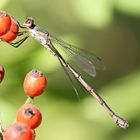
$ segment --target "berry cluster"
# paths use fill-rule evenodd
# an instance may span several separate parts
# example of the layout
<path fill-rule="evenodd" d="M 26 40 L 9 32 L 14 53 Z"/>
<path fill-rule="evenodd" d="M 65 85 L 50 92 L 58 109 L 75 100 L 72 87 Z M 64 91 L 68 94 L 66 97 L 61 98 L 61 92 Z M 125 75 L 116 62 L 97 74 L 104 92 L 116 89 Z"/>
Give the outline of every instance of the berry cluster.
<path fill-rule="evenodd" d="M 9 15 L 4 11 L 0 11 L 0 39 L 4 41 L 9 42 L 13 40 L 17 37 L 19 29 L 19 25 L 15 19 L 11 16 Z"/>
<path fill-rule="evenodd" d="M 26 100 L 25 104 L 22 105 L 17 112 L 16 117 L 16 121 L 12 124 L 6 128 L 4 130 L 1 126 L 1 139 L 8 140 L 35 140 L 35 129 L 40 125 L 42 120 L 42 116 L 40 111 L 33 103 L 34 96 L 35 97 L 41 95 L 45 89 L 47 84 L 47 82 L 46 78 L 41 71 L 33 69 L 25 76 L 23 87 L 25 92 L 28 96 L 27 100 Z M 4 76 L 4 68 L 1 64 L 0 66 L 0 82 L 3 80 Z"/>
<path fill-rule="evenodd" d="M 33 103 L 34 96 L 35 97 L 41 95 L 45 89 L 47 84 L 47 82 L 46 78 L 41 71 L 40 71 L 33 69 L 25 76 L 24 83 L 23 85 L 25 93 L 29 96 L 28 97 L 24 105 L 21 106 L 17 112 L 16 118 L 16 122 L 7 127 L 8 128 L 3 129 L 1 125 L 0 136 L 0 138 L 6 140 L 35 140 L 35 128 L 37 128 L 40 124 L 42 120 L 42 116 L 40 111 Z M 4 11 L 0 11 L 0 40 L 10 43 L 19 35 L 20 35 L 21 32 L 19 32 L 19 23 L 11 16 L 6 12 Z M 3 66 L 1 64 L 0 67 L 0 83 L 1 83 L 4 77 L 5 71 Z"/>

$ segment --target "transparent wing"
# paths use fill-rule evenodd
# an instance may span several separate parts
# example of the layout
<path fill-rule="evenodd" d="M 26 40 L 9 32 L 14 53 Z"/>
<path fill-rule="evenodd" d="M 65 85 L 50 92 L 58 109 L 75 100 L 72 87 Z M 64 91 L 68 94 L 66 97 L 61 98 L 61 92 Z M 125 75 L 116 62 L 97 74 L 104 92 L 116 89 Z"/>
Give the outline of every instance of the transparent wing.
<path fill-rule="evenodd" d="M 87 52 L 84 50 L 80 49 L 65 42 L 61 40 L 54 38 L 56 37 L 50 36 L 52 41 L 53 41 L 58 44 L 59 44 L 59 45 L 63 50 L 71 59 L 76 65 L 90 75 L 94 77 L 96 76 L 96 70 L 104 70 L 105 68 L 104 64 L 102 63 L 100 58 L 91 53 Z"/>

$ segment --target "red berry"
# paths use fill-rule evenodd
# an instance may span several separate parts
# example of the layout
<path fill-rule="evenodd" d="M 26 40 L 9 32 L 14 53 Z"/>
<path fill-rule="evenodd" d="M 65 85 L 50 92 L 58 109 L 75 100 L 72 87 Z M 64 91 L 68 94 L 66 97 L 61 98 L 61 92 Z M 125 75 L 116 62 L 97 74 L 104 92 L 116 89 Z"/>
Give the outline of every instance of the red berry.
<path fill-rule="evenodd" d="M 32 134 L 33 136 L 31 140 L 35 140 L 36 134 L 35 130 L 33 128 L 32 130 Z"/>
<path fill-rule="evenodd" d="M 5 72 L 4 68 L 0 63 L 0 83 L 1 83 L 4 77 Z"/>
<path fill-rule="evenodd" d="M 35 105 L 31 104 L 26 104 L 22 106 L 21 106 L 17 113 L 17 117 L 16 118 L 17 122 L 22 122 L 27 124 L 33 129 L 34 129 L 39 126 L 42 120 L 42 116 L 40 111 L 39 110 Z"/>
<path fill-rule="evenodd" d="M 13 124 L 6 128 L 3 133 L 4 140 L 34 140 L 34 136 L 32 135 L 34 135 L 32 130 L 27 124 L 19 122 L 17 122 Z"/>
<path fill-rule="evenodd" d="M 27 74 L 24 80 L 24 89 L 25 93 L 29 94 L 28 95 L 28 96 L 33 97 L 41 95 L 45 89 L 47 84 L 47 82 L 46 78 L 41 71 L 35 70 L 33 70 L 28 73 Z"/>
<path fill-rule="evenodd" d="M 0 36 L 6 34 L 9 30 L 11 26 L 11 17 L 4 11 L 0 11 Z"/>
<path fill-rule="evenodd" d="M 13 17 L 11 17 L 11 26 L 8 32 L 5 34 L 1 36 L 0 35 L 0 39 L 4 41 L 9 42 L 13 40 L 17 37 L 17 34 L 19 30 L 19 26 L 17 22 L 16 23 L 16 19 L 15 21 Z"/>

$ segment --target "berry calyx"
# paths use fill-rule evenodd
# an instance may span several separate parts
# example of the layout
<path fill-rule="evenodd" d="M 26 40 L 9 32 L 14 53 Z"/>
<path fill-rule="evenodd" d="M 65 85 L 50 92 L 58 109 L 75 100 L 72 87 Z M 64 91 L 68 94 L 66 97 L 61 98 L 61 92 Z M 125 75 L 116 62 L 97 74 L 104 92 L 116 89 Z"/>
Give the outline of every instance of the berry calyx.
<path fill-rule="evenodd" d="M 33 69 L 34 70 L 32 70 L 28 73 L 27 74 L 25 77 L 23 86 L 24 88 L 25 93 L 29 96 L 33 98 L 33 97 L 41 95 L 45 89 L 47 84 L 47 80 L 46 78 L 41 71 Z"/>
<path fill-rule="evenodd" d="M 26 104 L 22 106 L 21 106 L 18 111 L 17 113 L 16 120 L 18 122 L 22 122 L 27 124 L 33 129 L 34 129 L 39 126 L 42 120 L 42 116 L 40 111 L 39 110 L 35 105 L 31 104 Z"/>

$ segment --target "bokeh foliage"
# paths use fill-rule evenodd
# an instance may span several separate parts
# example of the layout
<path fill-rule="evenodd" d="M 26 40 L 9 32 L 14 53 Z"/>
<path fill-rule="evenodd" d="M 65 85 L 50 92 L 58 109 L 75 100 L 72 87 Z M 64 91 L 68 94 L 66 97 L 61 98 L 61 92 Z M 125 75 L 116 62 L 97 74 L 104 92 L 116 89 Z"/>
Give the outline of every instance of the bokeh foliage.
<path fill-rule="evenodd" d="M 91 52 L 102 58 L 107 68 L 106 71 L 98 72 L 95 79 L 85 76 L 97 91 L 109 104 L 116 112 L 124 117 L 130 122 L 130 126 L 128 129 L 124 130 L 116 126 L 97 102 L 90 96 L 85 91 L 80 85 L 76 83 L 81 99 L 78 101 L 70 84 L 58 62 L 54 57 L 32 38 L 28 39 L 22 46 L 17 49 L 13 48 L 9 45 L 3 42 L 0 43 L 0 64 L 4 64 L 6 71 L 5 79 L 0 86 L 0 118 L 4 126 L 6 126 L 14 121 L 17 109 L 26 100 L 26 96 L 23 91 L 23 80 L 26 73 L 33 68 L 41 70 L 48 76 L 48 85 L 47 89 L 43 95 L 35 99 L 35 104 L 39 107 L 43 114 L 43 121 L 41 126 L 37 130 L 37 140 L 103 140 L 138 140 L 140 136 L 140 123 L 139 119 L 140 115 L 139 111 L 140 99 L 140 85 L 139 87 L 140 79 L 140 54 L 140 42 L 139 38 L 140 34 L 140 1 L 136 0 L 131 1 L 129 0 L 38 0 L 1 0 L 0 5 L 1 9 L 6 11 L 12 15 L 22 24 L 27 17 L 33 17 L 38 25 L 45 29 L 57 37 Z"/>

